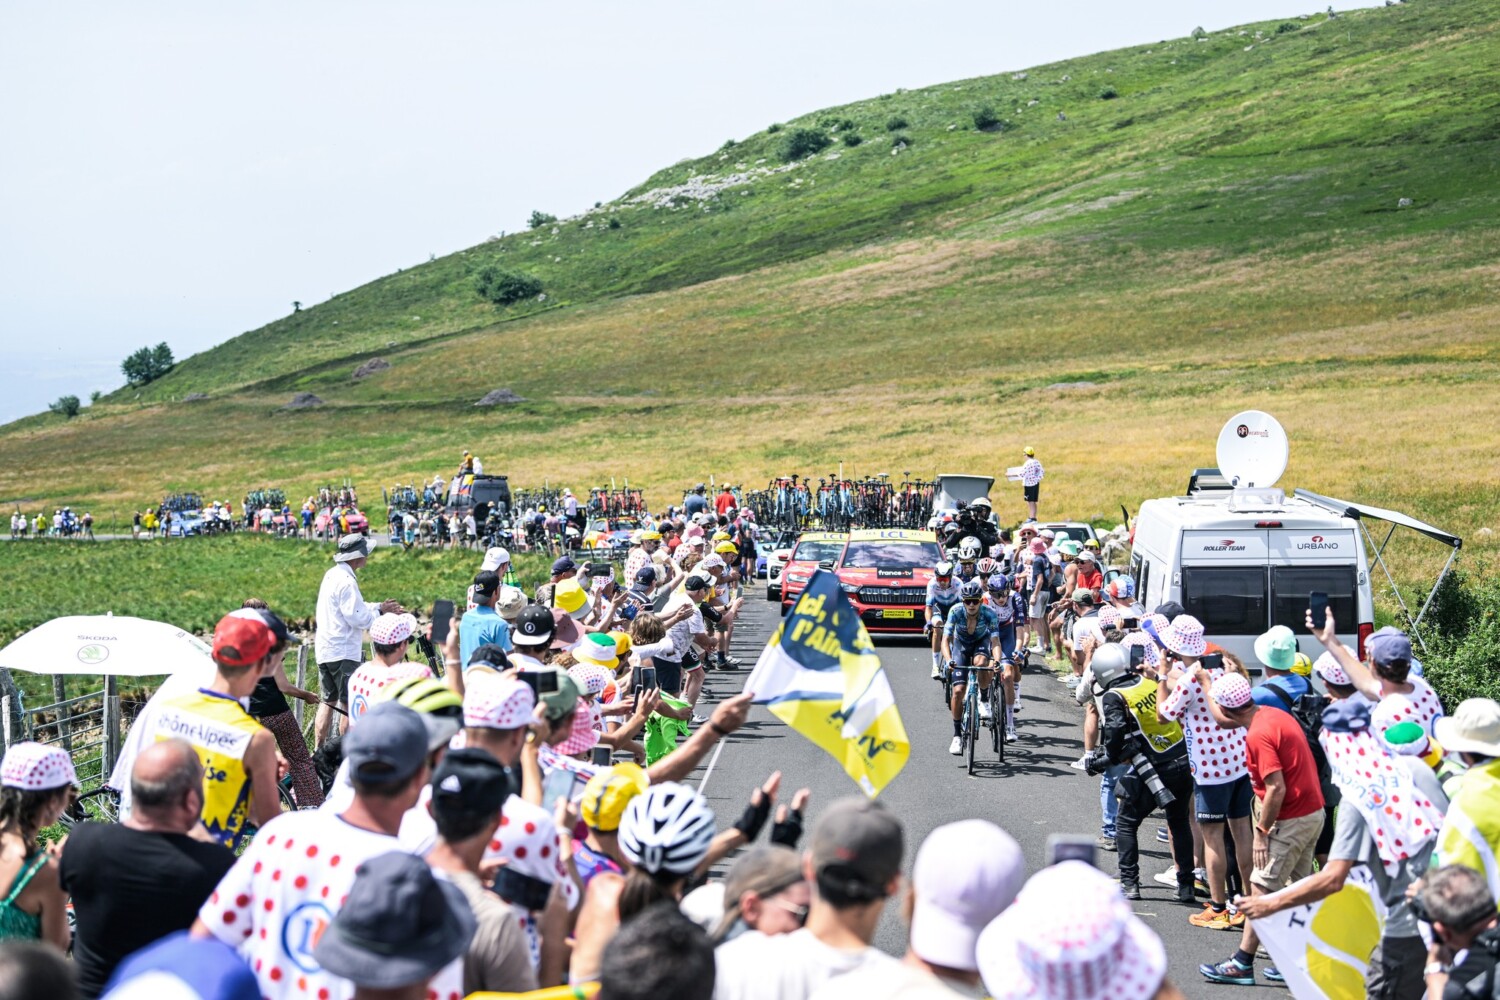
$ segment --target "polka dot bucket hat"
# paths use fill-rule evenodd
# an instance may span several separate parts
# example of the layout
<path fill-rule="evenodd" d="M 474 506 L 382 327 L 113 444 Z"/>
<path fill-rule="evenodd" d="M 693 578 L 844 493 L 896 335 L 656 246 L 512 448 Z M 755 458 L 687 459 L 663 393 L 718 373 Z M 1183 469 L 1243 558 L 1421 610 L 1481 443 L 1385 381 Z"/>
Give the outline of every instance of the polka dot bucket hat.
<path fill-rule="evenodd" d="M 0 767 L 0 785 L 30 791 L 44 791 L 79 784 L 70 756 L 64 750 L 29 741 L 13 744 L 6 753 Z"/>

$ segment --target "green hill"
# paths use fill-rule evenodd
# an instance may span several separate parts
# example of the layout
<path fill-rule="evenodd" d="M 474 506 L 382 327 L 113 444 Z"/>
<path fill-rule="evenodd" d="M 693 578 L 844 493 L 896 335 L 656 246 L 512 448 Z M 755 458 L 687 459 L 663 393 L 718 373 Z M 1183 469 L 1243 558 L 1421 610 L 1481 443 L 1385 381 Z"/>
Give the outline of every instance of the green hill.
<path fill-rule="evenodd" d="M 669 168 L 599 208 L 384 277 L 187 359 L 146 390 L 119 390 L 72 422 L 45 415 L 0 428 L 0 502 L 75 502 L 122 510 L 180 486 L 234 495 L 263 482 L 297 491 L 350 474 L 366 487 L 447 470 L 466 446 L 519 481 L 589 483 L 625 474 L 667 495 L 707 473 L 754 481 L 782 471 L 821 474 L 842 460 L 860 472 L 1007 466 L 1024 439 L 1048 453 L 1060 501 L 1084 516 L 1181 486 L 1185 467 L 1212 460 L 1212 435 L 1225 415 L 1249 404 L 1280 414 L 1295 437 L 1290 481 L 1400 503 L 1459 529 L 1482 526 L 1500 478 L 1485 434 L 1499 415 L 1500 275 L 1500 10 L 1484 0 L 1418 0 L 1385 8 L 1273 21 L 896 94 L 804 115 Z M 476 291 L 486 267 L 539 278 L 544 296 L 497 308 Z M 472 403 L 502 385 L 527 402 L 485 410 Z M 289 414 L 278 408 L 297 392 L 314 391 L 326 405 Z M 352 369 L 377 356 L 392 367 L 355 383 Z M 825 148 L 789 159 L 792 137 Z"/>

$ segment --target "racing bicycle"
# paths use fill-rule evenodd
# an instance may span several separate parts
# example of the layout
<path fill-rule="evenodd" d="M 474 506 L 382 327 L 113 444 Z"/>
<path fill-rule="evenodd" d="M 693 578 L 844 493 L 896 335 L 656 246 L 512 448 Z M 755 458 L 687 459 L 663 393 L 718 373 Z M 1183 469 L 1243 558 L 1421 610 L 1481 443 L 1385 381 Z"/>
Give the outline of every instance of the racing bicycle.
<path fill-rule="evenodd" d="M 979 715 L 980 695 L 977 674 L 981 668 L 969 665 L 957 668 L 966 671 L 969 675 L 961 718 L 960 755 L 967 757 L 967 774 L 972 777 L 975 772 L 975 755 L 977 745 L 984 735 L 982 729 L 989 728 L 992 751 L 997 754 L 999 762 L 1005 763 L 1004 711 L 1000 695 L 1001 686 L 997 678 L 993 678 L 987 696 L 990 712 L 990 720 L 984 723 Z M 949 667 L 957 666 L 950 661 Z"/>

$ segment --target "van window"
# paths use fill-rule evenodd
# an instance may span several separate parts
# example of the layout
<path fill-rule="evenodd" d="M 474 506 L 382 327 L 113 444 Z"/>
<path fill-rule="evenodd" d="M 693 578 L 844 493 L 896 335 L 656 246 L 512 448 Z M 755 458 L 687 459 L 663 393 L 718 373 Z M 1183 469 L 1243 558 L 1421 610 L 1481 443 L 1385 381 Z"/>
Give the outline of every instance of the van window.
<path fill-rule="evenodd" d="M 1199 619 L 1209 634 L 1258 635 L 1267 629 L 1267 575 L 1264 566 L 1242 567 L 1185 567 L 1182 571 L 1182 602 L 1187 613 Z"/>
<path fill-rule="evenodd" d="M 1310 592 L 1317 591 L 1329 593 L 1330 608 L 1341 633 L 1354 632 L 1358 618 L 1355 568 L 1346 565 L 1325 567 L 1305 566 L 1272 568 L 1272 625 L 1286 625 L 1299 635 L 1305 635 L 1305 619 Z"/>

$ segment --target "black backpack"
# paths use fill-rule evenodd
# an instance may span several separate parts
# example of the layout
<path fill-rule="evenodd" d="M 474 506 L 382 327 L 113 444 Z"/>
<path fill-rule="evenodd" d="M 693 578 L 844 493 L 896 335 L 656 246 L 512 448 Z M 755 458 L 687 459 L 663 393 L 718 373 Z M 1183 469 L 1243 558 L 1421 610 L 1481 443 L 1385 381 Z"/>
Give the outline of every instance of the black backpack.
<path fill-rule="evenodd" d="M 1318 776 L 1326 801 L 1332 788 L 1331 767 L 1318 737 L 1323 727 L 1322 719 L 1323 711 L 1331 702 L 1327 696 L 1319 694 L 1310 687 L 1307 693 L 1293 699 L 1285 689 L 1268 681 L 1264 686 L 1274 693 L 1287 709 L 1304 733 L 1317 769 Z"/>

